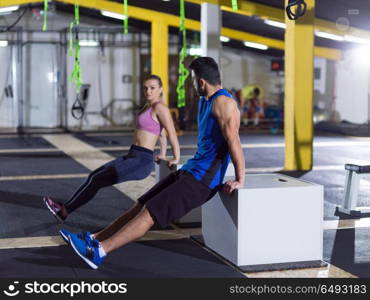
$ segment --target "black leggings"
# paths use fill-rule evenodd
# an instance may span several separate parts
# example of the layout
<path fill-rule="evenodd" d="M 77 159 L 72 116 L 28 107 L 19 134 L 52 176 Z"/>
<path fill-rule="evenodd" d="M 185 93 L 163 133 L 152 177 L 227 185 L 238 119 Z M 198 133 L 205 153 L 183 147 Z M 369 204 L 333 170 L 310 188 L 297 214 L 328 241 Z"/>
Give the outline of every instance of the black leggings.
<path fill-rule="evenodd" d="M 153 155 L 153 151 L 138 146 L 132 145 L 129 152 L 126 156 L 120 157 L 102 166 L 90 173 L 86 180 L 78 189 L 70 199 L 64 205 L 68 213 L 70 213 L 90 201 L 101 188 L 111 186 L 115 184 L 130 180 L 140 180 L 148 177 L 154 166 Z"/>
<path fill-rule="evenodd" d="M 114 168 L 110 167 L 103 166 L 90 173 L 85 182 L 81 185 L 68 202 L 64 204 L 69 214 L 70 213 L 91 200 L 101 188 L 113 185 L 118 183 L 117 180 L 117 174 Z"/>

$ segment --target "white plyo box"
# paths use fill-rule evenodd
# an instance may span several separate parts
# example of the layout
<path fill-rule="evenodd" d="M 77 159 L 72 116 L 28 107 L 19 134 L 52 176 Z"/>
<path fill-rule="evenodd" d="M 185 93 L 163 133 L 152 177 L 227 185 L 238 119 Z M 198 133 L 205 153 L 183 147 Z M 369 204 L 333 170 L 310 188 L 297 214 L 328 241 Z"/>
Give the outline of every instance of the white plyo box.
<path fill-rule="evenodd" d="M 175 171 L 181 168 L 187 161 L 193 157 L 194 156 L 181 156 L 179 163 L 177 165 L 177 169 L 176 167 L 171 170 L 168 166 L 166 161 L 161 160 L 160 162 L 155 164 L 155 178 L 156 182 L 158 182 L 170 174 L 170 173 Z M 189 212 L 184 216 L 177 220 L 175 221 L 178 223 L 197 223 L 201 222 L 202 218 L 201 211 L 201 207 L 196 207 L 198 208 L 195 208 Z M 225 176 L 234 176 L 235 170 L 234 172 L 234 167 L 232 163 L 229 163 Z"/>
<path fill-rule="evenodd" d="M 238 266 L 242 266 L 317 261 L 321 261 L 323 253 L 323 186 L 279 174 L 246 174 L 244 188 L 238 190 L 230 196 L 220 192 L 202 206 L 202 232 L 205 245 Z"/>

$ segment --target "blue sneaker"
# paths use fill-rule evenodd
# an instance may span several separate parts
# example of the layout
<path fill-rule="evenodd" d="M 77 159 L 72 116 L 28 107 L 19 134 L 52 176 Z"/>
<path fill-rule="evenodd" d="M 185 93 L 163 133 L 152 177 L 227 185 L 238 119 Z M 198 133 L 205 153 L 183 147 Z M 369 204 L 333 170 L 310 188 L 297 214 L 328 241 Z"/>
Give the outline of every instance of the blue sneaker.
<path fill-rule="evenodd" d="M 71 233 L 68 237 L 70 244 L 75 252 L 93 269 L 97 269 L 100 264 L 104 261 L 105 257 L 100 256 L 99 251 L 99 247 L 101 247 L 100 242 L 94 239 L 89 238 L 81 239 L 78 234 Z"/>
<path fill-rule="evenodd" d="M 69 244 L 69 240 L 68 236 L 74 233 L 65 229 L 58 230 L 60 235 L 67 244 Z M 86 241 L 90 240 L 90 243 L 93 239 L 93 237 L 91 233 L 89 232 L 82 232 L 78 234 L 78 237 L 83 240 L 87 240 Z"/>

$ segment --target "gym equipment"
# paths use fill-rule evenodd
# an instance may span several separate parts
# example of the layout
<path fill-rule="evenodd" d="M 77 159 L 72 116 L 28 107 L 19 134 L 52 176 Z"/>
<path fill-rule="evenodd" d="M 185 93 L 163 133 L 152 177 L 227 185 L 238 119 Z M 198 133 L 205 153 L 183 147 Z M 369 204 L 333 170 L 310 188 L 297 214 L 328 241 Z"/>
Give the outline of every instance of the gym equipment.
<path fill-rule="evenodd" d="M 48 4 L 48 0 L 44 0 L 44 8 L 43 12 L 44 14 L 43 24 L 42 31 L 46 31 L 47 29 L 47 20 Z"/>
<path fill-rule="evenodd" d="M 274 269 L 274 265 L 280 267 L 285 264 L 284 268 L 313 267 L 322 266 L 323 248 L 323 201 L 324 191 L 323 186 L 280 174 L 246 174 L 244 187 L 235 191 L 230 195 L 220 192 L 202 206 L 202 232 L 205 245 L 239 267 L 254 270 Z M 234 178 L 225 178 L 226 181 Z"/>
<path fill-rule="evenodd" d="M 74 81 L 75 85 L 76 95 L 76 99 L 72 107 L 72 116 L 79 120 L 83 118 L 85 110 L 85 107 L 81 101 L 80 94 L 80 89 L 82 85 L 81 75 L 80 60 L 80 50 L 78 30 L 79 20 L 79 5 L 75 3 L 74 10 L 75 20 L 70 23 L 70 30 L 69 51 L 69 55 L 73 57 L 73 38 L 72 34 L 74 28 L 75 37 L 75 43 L 74 47 L 75 51 L 74 56 L 75 54 L 75 60 L 72 72 L 70 75 L 70 81 Z"/>
<path fill-rule="evenodd" d="M 177 105 L 178 108 L 186 106 L 185 99 L 186 95 L 185 88 L 185 84 L 186 80 L 189 75 L 189 71 L 187 69 L 184 64 L 185 59 L 187 55 L 187 43 L 186 38 L 185 15 L 185 7 L 184 0 L 180 0 L 180 22 L 179 31 L 181 43 L 182 45 L 179 56 L 179 71 L 178 69 L 179 75 L 176 90 L 178 96 Z"/>
<path fill-rule="evenodd" d="M 123 16 L 124 14 L 125 18 L 123 18 L 123 24 L 124 30 L 124 34 L 128 34 L 128 5 L 127 0 L 124 0 L 123 7 Z"/>
<path fill-rule="evenodd" d="M 232 3 L 232 10 L 234 11 L 238 10 L 238 0 L 230 0 L 232 1 L 231 5 Z"/>
<path fill-rule="evenodd" d="M 90 84 L 82 84 L 79 92 L 76 96 L 76 99 L 72 106 L 71 111 L 73 117 L 78 120 L 81 120 L 85 114 L 85 110 L 87 105 L 87 102 L 89 95 Z"/>
<path fill-rule="evenodd" d="M 305 14 L 307 9 L 307 4 L 303 1 L 305 0 L 289 0 L 286 10 L 287 15 L 290 20 L 296 20 L 301 17 Z M 295 8 L 295 12 L 294 10 Z"/>
<path fill-rule="evenodd" d="M 338 206 L 336 208 L 335 215 L 339 215 L 342 214 L 350 216 L 359 218 L 364 214 L 370 213 L 370 207 L 357 207 L 358 193 L 360 181 L 361 178 L 370 173 L 370 165 L 362 166 L 351 164 L 345 164 L 345 170 L 347 170 L 345 182 L 345 186 L 344 190 L 345 190 L 344 204 L 342 207 Z"/>

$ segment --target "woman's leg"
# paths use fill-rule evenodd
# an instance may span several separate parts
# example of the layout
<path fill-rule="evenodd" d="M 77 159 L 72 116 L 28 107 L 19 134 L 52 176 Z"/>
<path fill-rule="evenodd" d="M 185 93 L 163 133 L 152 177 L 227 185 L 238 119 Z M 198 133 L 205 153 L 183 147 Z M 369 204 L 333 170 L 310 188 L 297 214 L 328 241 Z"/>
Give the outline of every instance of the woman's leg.
<path fill-rule="evenodd" d="M 68 202 L 64 204 L 64 206 L 69 214 L 75 210 L 88 202 L 95 196 L 99 189 L 116 184 L 117 182 L 117 173 L 113 165 L 105 165 L 90 174 L 85 182 L 76 192 L 73 196 Z"/>

